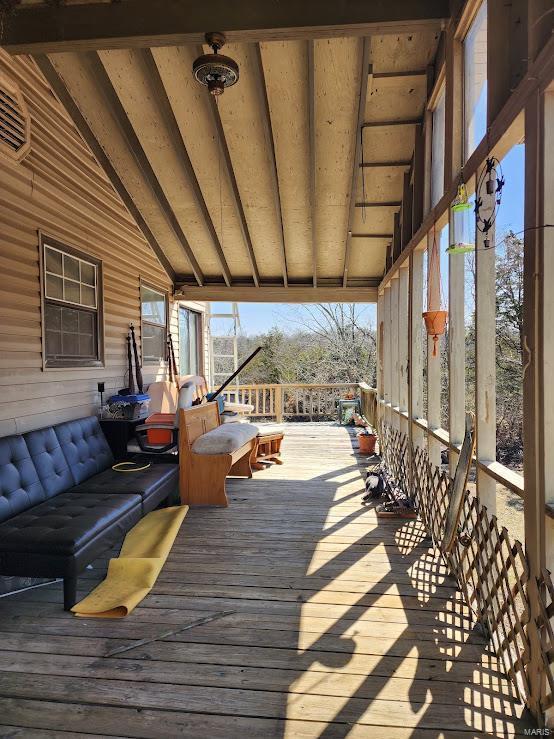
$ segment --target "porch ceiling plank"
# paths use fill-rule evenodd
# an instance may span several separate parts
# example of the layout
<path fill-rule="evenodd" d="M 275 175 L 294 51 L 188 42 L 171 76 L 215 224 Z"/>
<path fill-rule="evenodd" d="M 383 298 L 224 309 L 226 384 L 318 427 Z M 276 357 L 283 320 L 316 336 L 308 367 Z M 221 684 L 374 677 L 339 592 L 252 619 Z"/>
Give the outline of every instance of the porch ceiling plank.
<path fill-rule="evenodd" d="M 400 168 L 407 167 L 411 166 L 411 159 L 405 160 L 393 160 L 381 162 L 360 162 L 359 165 L 360 168 Z"/>
<path fill-rule="evenodd" d="M 334 0 L 284 0 L 263 4 L 256 0 L 245 0 L 239 4 L 221 0 L 214 0 L 210 3 L 176 3 L 172 0 L 126 0 L 126 2 L 74 4 L 47 3 L 17 8 L 4 29 L 2 43 L 13 54 L 147 47 L 203 42 L 206 29 L 213 28 L 215 18 L 218 29 L 226 33 L 230 42 L 255 42 L 279 39 L 298 39 L 409 33 L 416 29 L 439 28 L 440 22 L 450 16 L 449 0 L 396 0 L 392 2 L 364 2 L 349 0 L 339 3 Z"/>
<path fill-rule="evenodd" d="M 72 119 L 78 130 L 109 179 L 112 185 L 122 200 L 166 272 L 173 282 L 176 278 L 175 271 L 142 215 L 109 159 L 58 73 L 46 55 L 38 55 L 33 57 L 39 68 Z"/>
<path fill-rule="evenodd" d="M 155 102 L 165 125 L 170 133 L 171 138 L 182 167 L 191 186 L 200 211 L 204 219 L 205 225 L 212 239 L 214 248 L 217 254 L 225 284 L 230 285 L 232 281 L 232 276 L 221 243 L 210 214 L 197 178 L 172 107 L 151 49 L 143 49 L 138 52 L 142 60 L 148 81 L 155 97 Z"/>
<path fill-rule="evenodd" d="M 369 62 L 371 47 L 371 41 L 368 37 L 363 39 L 362 60 L 362 72 L 360 76 L 360 89 L 358 101 L 358 110 L 355 137 L 354 164 L 352 171 L 352 177 L 350 190 L 347 199 L 348 221 L 345 245 L 345 251 L 343 271 L 343 286 L 346 287 L 348 279 L 348 275 L 350 264 L 350 256 L 352 243 L 352 231 L 354 215 L 356 204 L 356 188 L 359 177 L 359 164 L 361 157 L 361 142 L 362 132 L 361 128 L 365 115 L 368 87 L 372 86 L 373 81 L 373 77 L 370 72 L 367 77 L 363 72 L 369 68 Z"/>
<path fill-rule="evenodd" d="M 317 288 L 317 249 L 316 226 L 315 211 L 316 189 L 316 146 L 315 123 L 315 78 L 314 55 L 314 44 L 313 40 L 307 40 L 307 47 L 308 73 L 308 99 L 309 121 L 310 176 L 310 209 L 311 229 L 312 251 L 312 264 L 313 286 Z"/>
<path fill-rule="evenodd" d="M 196 280 L 199 286 L 203 285 L 204 277 L 201 269 L 169 201 L 158 180 L 150 162 L 131 123 L 106 70 L 97 52 L 87 52 L 95 83 L 101 92 L 107 105 L 123 136 L 130 151 L 151 191 L 154 195 L 164 216 L 183 252 L 189 261 Z"/>
<path fill-rule="evenodd" d="M 227 302 L 231 301 L 244 302 L 294 303 L 323 303 L 346 302 L 351 303 L 358 302 L 367 303 L 377 301 L 377 286 L 363 286 L 343 287 L 339 285 L 333 286 L 320 286 L 314 288 L 312 284 L 296 285 L 289 283 L 288 288 L 281 285 L 270 286 L 261 284 L 259 287 L 234 285 L 230 287 L 223 285 L 206 285 L 202 287 L 184 285 L 176 291 L 176 298 L 190 300 Z"/>
<path fill-rule="evenodd" d="M 288 279 L 287 262 L 281 198 L 274 137 L 272 125 L 262 57 L 259 42 L 255 46 L 255 62 L 253 66 L 256 78 L 256 84 L 262 107 L 262 123 L 270 154 L 270 174 L 272 182 L 272 193 L 278 220 L 278 235 L 283 282 L 284 286 L 288 286 Z"/>

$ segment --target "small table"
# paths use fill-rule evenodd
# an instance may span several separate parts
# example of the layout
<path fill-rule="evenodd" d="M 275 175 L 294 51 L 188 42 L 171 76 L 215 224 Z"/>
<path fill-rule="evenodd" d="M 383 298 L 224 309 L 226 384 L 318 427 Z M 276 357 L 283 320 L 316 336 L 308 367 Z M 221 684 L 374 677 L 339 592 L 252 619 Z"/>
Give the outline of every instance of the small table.
<path fill-rule="evenodd" d="M 128 456 L 127 449 L 128 442 L 135 438 L 135 428 L 146 420 L 146 415 L 139 418 L 130 420 L 124 419 L 100 418 L 99 421 L 109 446 L 115 459 L 118 460 Z"/>

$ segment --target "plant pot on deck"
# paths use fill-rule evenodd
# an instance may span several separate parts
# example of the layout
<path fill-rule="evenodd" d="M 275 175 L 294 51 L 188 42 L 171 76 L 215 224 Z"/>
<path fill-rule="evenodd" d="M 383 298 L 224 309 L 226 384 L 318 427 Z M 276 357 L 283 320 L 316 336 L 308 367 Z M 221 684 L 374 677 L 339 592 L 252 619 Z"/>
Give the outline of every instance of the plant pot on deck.
<path fill-rule="evenodd" d="M 374 454 L 377 437 L 375 434 L 365 434 L 363 433 L 358 435 L 359 449 L 361 454 L 369 455 Z"/>

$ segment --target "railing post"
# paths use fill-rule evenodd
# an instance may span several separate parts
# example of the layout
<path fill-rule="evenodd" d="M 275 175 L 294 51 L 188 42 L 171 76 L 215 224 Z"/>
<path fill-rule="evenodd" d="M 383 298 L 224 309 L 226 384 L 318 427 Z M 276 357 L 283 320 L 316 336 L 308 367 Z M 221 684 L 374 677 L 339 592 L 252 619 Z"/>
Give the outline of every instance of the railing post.
<path fill-rule="evenodd" d="M 282 386 L 278 385 L 275 388 L 275 411 L 276 419 L 277 423 L 282 423 L 284 414 L 284 398 L 283 393 Z"/>

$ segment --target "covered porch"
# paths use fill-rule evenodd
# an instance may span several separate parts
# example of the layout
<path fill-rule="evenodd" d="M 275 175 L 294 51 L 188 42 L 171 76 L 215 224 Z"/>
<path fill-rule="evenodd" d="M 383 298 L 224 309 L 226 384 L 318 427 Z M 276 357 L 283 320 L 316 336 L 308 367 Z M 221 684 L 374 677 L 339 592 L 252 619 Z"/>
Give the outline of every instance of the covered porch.
<path fill-rule="evenodd" d="M 359 506 L 367 460 L 358 455 L 352 431 L 335 423 L 287 423 L 283 465 L 256 473 L 254 480 L 229 480 L 230 508 L 223 510 L 191 509 L 152 595 L 123 622 L 77 619 L 59 608 L 61 582 L 0 600 L 0 734 L 12 736 L 103 736 L 226 737 L 247 734 L 254 737 L 438 737 L 447 727 L 449 736 L 515 736 L 531 725 L 521 718 L 523 710 L 492 649 L 470 617 L 462 597 L 419 521 L 378 521 L 372 507 Z M 106 561 L 101 560 L 81 579 L 82 595 L 105 575 Z"/>

